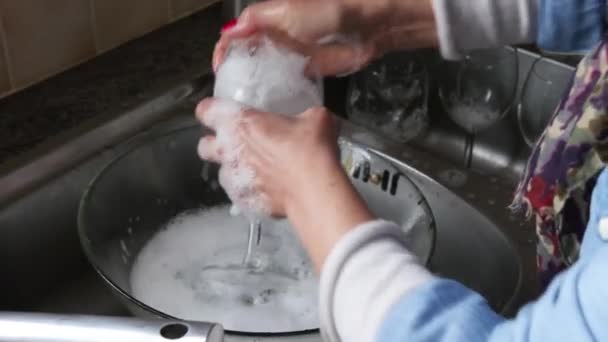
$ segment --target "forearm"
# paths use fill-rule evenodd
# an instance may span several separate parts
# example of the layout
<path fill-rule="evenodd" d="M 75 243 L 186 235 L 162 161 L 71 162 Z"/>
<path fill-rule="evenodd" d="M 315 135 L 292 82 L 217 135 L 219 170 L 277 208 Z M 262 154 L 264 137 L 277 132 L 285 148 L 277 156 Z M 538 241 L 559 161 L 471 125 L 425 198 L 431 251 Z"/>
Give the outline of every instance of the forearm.
<path fill-rule="evenodd" d="M 608 277 L 608 268 L 604 266 L 608 258 L 608 247 L 604 247 L 591 258 L 578 263 L 559 277 L 539 300 L 524 307 L 513 320 L 507 320 L 497 314 L 479 294 L 454 281 L 431 276 L 412 256 L 388 223 L 377 222 L 363 225 L 352 231 L 340 241 L 330 255 L 321 275 L 321 325 L 327 341 L 368 341 L 397 342 L 403 341 L 436 342 L 503 342 L 557 341 L 565 339 L 575 341 L 608 340 L 608 311 L 605 307 L 608 293 L 604 285 Z"/>
<path fill-rule="evenodd" d="M 606 0 L 585 0 L 569 1 L 539 0 L 541 4 L 539 8 L 539 19 L 537 43 L 538 47 L 542 50 L 555 53 L 585 53 L 594 47 L 597 43 L 601 41 L 605 31 L 606 9 Z"/>
<path fill-rule="evenodd" d="M 457 59 L 470 50 L 495 47 L 512 44 L 534 42 L 536 38 L 539 0 L 511 0 L 507 1 L 487 0 L 433 0 L 433 5 L 440 47 L 443 57 L 450 59 Z"/>
<path fill-rule="evenodd" d="M 310 173 L 310 177 L 300 181 L 304 185 L 299 187 L 300 191 L 292 196 L 287 207 L 287 215 L 309 254 L 317 271 L 321 270 L 327 256 L 341 238 L 360 224 L 373 219 L 373 215 L 368 209 L 366 204 L 351 184 L 338 159 L 332 155 L 321 155 L 316 158 L 317 164 L 309 166 L 315 170 Z"/>
<path fill-rule="evenodd" d="M 337 243 L 326 261 L 321 274 L 320 299 L 320 307 L 321 327 L 326 341 L 340 341 L 367 342 L 375 340 L 387 312 L 403 296 L 420 286 L 429 282 L 434 278 L 407 249 L 404 235 L 399 226 L 388 221 L 377 220 L 367 222 L 355 227 Z"/>

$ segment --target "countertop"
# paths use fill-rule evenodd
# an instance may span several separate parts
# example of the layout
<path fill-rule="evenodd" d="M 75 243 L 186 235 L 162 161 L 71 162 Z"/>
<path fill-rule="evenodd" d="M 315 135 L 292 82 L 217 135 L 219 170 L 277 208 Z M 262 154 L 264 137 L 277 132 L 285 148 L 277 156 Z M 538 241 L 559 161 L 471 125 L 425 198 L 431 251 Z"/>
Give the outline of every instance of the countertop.
<path fill-rule="evenodd" d="M 209 70 L 212 49 L 218 37 L 221 24 L 221 5 L 218 3 L 200 12 L 157 30 L 151 33 L 31 87 L 0 100 L 0 166 L 6 167 L 6 163 L 13 161 L 29 151 L 51 140 L 60 140 L 64 133 L 88 120 L 108 120 L 130 107 L 152 95 L 151 89 L 166 88 L 205 73 Z"/>

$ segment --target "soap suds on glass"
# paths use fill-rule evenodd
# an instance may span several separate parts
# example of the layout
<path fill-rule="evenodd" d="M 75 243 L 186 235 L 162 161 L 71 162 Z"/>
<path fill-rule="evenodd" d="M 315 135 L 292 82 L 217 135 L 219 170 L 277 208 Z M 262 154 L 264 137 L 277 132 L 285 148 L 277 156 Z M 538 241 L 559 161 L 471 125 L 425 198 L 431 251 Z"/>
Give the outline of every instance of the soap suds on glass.
<path fill-rule="evenodd" d="M 277 44 L 264 36 L 252 39 L 238 40 L 231 45 L 224 61 L 217 70 L 213 95 L 219 100 L 207 111 L 214 121 L 212 126 L 216 127 L 217 144 L 223 151 L 221 168 L 219 174 L 219 183 L 226 191 L 233 204 L 230 212 L 234 215 L 242 214 L 249 219 L 249 234 L 246 254 L 244 260 L 245 264 L 249 263 L 254 250 L 254 246 L 259 244 L 262 235 L 260 222 L 270 214 L 270 209 L 262 194 L 254 187 L 255 173 L 240 157 L 242 146 L 235 138 L 241 111 L 246 108 L 252 108 L 262 111 L 291 115 L 300 113 L 312 107 L 323 105 L 322 79 L 312 79 L 306 74 L 309 58 Z M 204 153 L 205 146 L 199 145 L 199 154 Z"/>

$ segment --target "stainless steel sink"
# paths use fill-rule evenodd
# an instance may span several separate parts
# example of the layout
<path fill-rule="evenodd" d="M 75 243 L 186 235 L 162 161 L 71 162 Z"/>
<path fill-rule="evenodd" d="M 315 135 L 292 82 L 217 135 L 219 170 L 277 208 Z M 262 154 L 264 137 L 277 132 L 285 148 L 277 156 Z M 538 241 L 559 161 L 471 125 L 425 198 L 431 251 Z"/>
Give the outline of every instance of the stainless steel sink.
<path fill-rule="evenodd" d="M 74 131 L 71 138 L 59 143 L 43 155 L 33 157 L 18 168 L 0 177 L 0 185 L 15 181 L 18 186 L 0 188 L 0 266 L 5 280 L 0 286 L 0 310 L 16 310 L 113 315 L 128 315 L 90 267 L 80 249 L 76 226 L 77 205 L 84 188 L 101 167 L 147 135 L 192 124 L 194 103 L 209 93 L 210 78 L 203 77 L 191 83 L 179 86 L 164 94 L 159 94 L 160 101 L 154 105 L 149 103 L 128 112 L 118 119 L 121 123 L 111 122 L 82 127 Z M 535 294 L 534 252 L 533 230 L 506 210 L 513 188 L 511 181 L 465 169 L 458 163 L 435 155 L 421 148 L 399 145 L 369 133 L 363 128 L 344 122 L 341 135 L 370 147 L 375 154 L 389 159 L 397 169 L 411 177 L 427 198 L 436 219 L 437 227 L 436 249 L 429 265 L 434 272 L 460 281 L 481 293 L 495 309 L 509 316 Z M 319 334 L 267 337 L 227 336 L 228 341 L 253 341 L 280 340 L 319 341 Z"/>
<path fill-rule="evenodd" d="M 501 120 L 487 129 L 479 133 L 473 138 L 455 125 L 443 111 L 439 102 L 437 94 L 433 94 L 430 106 L 433 109 L 431 113 L 433 123 L 427 135 L 413 142 L 415 146 L 433 154 L 447 159 L 456 164 L 479 172 L 495 175 L 510 181 L 514 187 L 523 172 L 526 162 L 531 150 L 522 137 L 516 108 L 519 103 L 525 83 L 535 64 L 545 69 L 546 77 L 550 79 L 558 97 L 563 94 L 567 87 L 574 71 L 573 67 L 541 56 L 522 49 L 517 49 L 518 67 L 517 90 L 508 114 Z M 553 112 L 532 114 L 543 118 L 539 121 L 548 121 Z M 542 101 L 540 96 L 535 100 Z M 513 49 L 507 47 L 505 51 Z M 523 114 L 523 120 L 527 119 Z"/>

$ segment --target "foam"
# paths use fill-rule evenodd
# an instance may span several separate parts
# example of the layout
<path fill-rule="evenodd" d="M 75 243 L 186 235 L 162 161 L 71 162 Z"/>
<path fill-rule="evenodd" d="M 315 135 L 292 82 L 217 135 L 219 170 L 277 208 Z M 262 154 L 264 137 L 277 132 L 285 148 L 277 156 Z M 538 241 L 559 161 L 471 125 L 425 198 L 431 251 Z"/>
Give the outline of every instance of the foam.
<path fill-rule="evenodd" d="M 318 284 L 308 257 L 287 221 L 265 221 L 262 239 L 248 267 L 242 265 L 243 251 L 247 243 L 245 231 L 248 227 L 246 218 L 230 216 L 228 206 L 221 206 L 210 209 L 186 212 L 177 216 L 147 242 L 137 256 L 130 274 L 132 296 L 158 310 L 179 318 L 191 320 L 221 322 L 226 329 L 253 332 L 270 332 L 311 329 L 319 327 L 317 309 Z"/>
<path fill-rule="evenodd" d="M 220 66 L 216 74 L 214 93 L 215 97 L 233 100 L 250 107 L 263 111 L 292 115 L 300 113 L 312 107 L 323 105 L 323 98 L 322 83 L 320 79 L 312 80 L 304 74 L 309 62 L 308 57 L 279 46 L 266 37 L 262 37 L 255 44 L 250 40 L 241 40 L 234 42 L 230 49 L 226 59 Z"/>
<path fill-rule="evenodd" d="M 223 152 L 220 158 L 221 163 L 218 176 L 219 183 L 224 189 L 234 206 L 231 212 L 235 215 L 242 214 L 254 221 L 270 215 L 270 207 L 264 195 L 258 192 L 255 187 L 255 171 L 241 157 L 243 145 L 238 136 L 237 131 L 243 106 L 233 101 L 218 99 L 208 108 L 206 115 L 209 125 L 215 128 L 216 144 Z M 204 149 L 209 148 L 205 140 L 201 140 L 198 149 L 199 155 L 204 156 L 208 154 Z"/>
<path fill-rule="evenodd" d="M 291 115 L 297 114 L 315 106 L 320 106 L 323 102 L 322 84 L 320 80 L 312 81 L 305 74 L 309 59 L 302 55 L 279 46 L 266 37 L 259 37 L 257 41 L 247 40 L 239 40 L 233 43 L 226 58 L 217 71 L 214 89 L 214 96 L 219 99 L 209 108 L 207 113 L 212 119 L 210 125 L 216 128 L 217 143 L 224 152 L 219 173 L 219 181 L 234 205 L 231 213 L 245 215 L 253 222 L 270 215 L 270 207 L 264 194 L 258 192 L 255 188 L 255 171 L 240 158 L 242 146 L 236 133 L 239 121 L 239 115 L 245 107 L 254 108 L 258 110 Z M 201 151 L 206 146 L 199 146 L 199 154 L 204 155 Z"/>

